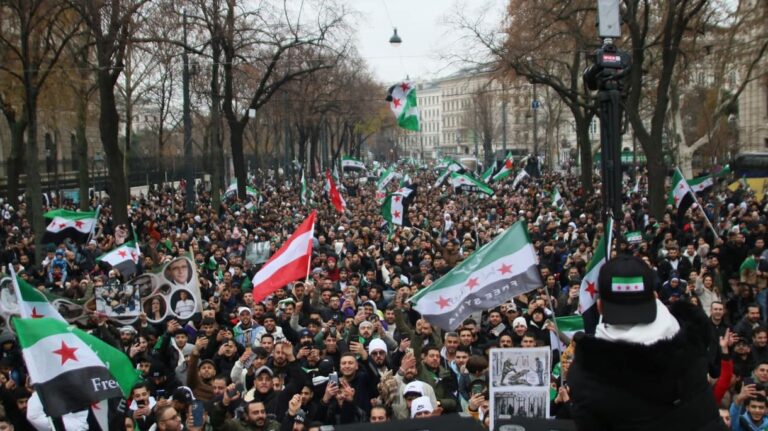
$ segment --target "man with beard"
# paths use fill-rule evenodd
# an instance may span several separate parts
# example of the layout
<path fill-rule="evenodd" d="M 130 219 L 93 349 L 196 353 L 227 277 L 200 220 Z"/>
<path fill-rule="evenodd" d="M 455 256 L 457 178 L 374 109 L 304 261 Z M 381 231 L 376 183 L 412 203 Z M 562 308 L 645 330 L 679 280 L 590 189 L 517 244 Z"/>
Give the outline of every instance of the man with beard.
<path fill-rule="evenodd" d="M 240 431 L 244 430 L 259 431 L 278 431 L 281 425 L 276 421 L 267 418 L 267 410 L 263 401 L 251 401 L 246 404 L 243 417 L 238 419 L 225 419 L 224 411 L 220 408 L 213 408 L 211 416 L 211 422 L 213 429 L 225 431 Z"/>
<path fill-rule="evenodd" d="M 200 336 L 196 341 L 193 349 L 189 357 L 189 361 L 187 373 L 187 384 L 192 390 L 195 397 L 203 401 L 209 401 L 214 397 L 212 382 L 217 373 L 216 365 L 211 359 L 200 360 L 201 351 L 208 345 L 208 338 Z"/>
<path fill-rule="evenodd" d="M 244 347 L 252 347 L 252 344 L 255 339 L 254 334 L 257 330 L 258 326 L 252 319 L 252 312 L 250 308 L 246 307 L 238 307 L 238 313 L 239 321 L 233 329 L 234 339 L 240 345 Z"/>
<path fill-rule="evenodd" d="M 367 359 L 362 361 L 366 366 L 366 370 L 374 380 L 376 385 L 378 385 L 382 375 L 390 369 L 387 354 L 387 347 L 383 340 L 379 339 L 373 339 L 368 346 L 368 355 Z"/>
<path fill-rule="evenodd" d="M 742 338 L 749 341 L 753 336 L 753 332 L 760 324 L 760 309 L 758 305 L 754 303 L 752 303 L 747 306 L 747 311 L 743 318 L 734 326 L 734 331 Z"/>
<path fill-rule="evenodd" d="M 703 311 L 688 302 L 678 301 L 667 308 L 657 299 L 653 270 L 637 257 L 620 255 L 607 262 L 601 269 L 598 280 L 599 296 L 597 307 L 602 317 L 594 336 L 584 336 L 577 340 L 574 360 L 568 372 L 573 417 L 579 430 L 597 430 L 614 429 L 618 426 L 625 429 L 713 430 L 725 430 L 717 409 L 712 390 L 707 380 L 708 360 L 706 353 L 711 329 Z"/>
<path fill-rule="evenodd" d="M 441 366 L 441 362 L 440 349 L 434 345 L 429 345 L 423 349 L 414 348 L 416 355 L 421 354 L 421 362 L 419 365 L 419 380 L 428 383 L 434 390 L 438 403 L 438 407 L 442 407 L 447 412 L 454 412 L 457 408 L 457 401 L 454 395 L 457 393 L 458 383 L 457 379 L 451 371 Z"/>
<path fill-rule="evenodd" d="M 263 326 L 261 326 L 256 329 L 252 339 L 261 339 L 262 335 L 266 333 L 272 335 L 274 340 L 282 339 L 286 338 L 281 327 L 277 326 L 277 320 L 274 313 L 269 312 L 264 314 L 263 322 Z"/>

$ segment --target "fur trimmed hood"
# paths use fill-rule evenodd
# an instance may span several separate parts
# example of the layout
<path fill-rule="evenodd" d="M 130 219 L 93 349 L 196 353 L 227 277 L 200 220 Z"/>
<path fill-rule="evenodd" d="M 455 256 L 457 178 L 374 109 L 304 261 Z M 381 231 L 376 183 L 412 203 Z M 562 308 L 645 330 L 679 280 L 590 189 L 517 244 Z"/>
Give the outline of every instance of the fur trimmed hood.
<path fill-rule="evenodd" d="M 700 373 L 698 381 L 706 383 L 706 360 L 705 356 L 711 329 L 702 310 L 688 303 L 677 302 L 670 307 L 670 311 L 680 324 L 680 330 L 673 338 L 646 345 L 618 341 L 614 342 L 598 339 L 592 336 L 584 336 L 576 339 L 576 348 L 573 367 L 596 384 L 605 385 L 620 391 L 623 389 L 636 396 L 665 403 L 672 402 L 680 397 L 681 392 L 692 389 L 679 387 L 685 376 L 693 377 L 692 373 Z"/>

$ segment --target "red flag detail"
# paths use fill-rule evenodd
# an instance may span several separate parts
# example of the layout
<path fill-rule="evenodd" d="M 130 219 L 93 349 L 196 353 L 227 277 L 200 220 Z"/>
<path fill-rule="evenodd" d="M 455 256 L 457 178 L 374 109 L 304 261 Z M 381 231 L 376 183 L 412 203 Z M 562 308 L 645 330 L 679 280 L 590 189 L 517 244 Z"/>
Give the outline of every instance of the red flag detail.
<path fill-rule="evenodd" d="M 289 283 L 307 276 L 309 264 L 312 253 L 314 226 L 317 211 L 313 211 L 274 255 L 270 258 L 253 278 L 253 295 L 256 302 L 261 301 L 274 292 Z"/>
<path fill-rule="evenodd" d="M 344 209 L 344 203 L 342 198 L 340 194 L 332 177 L 331 173 L 328 169 L 326 172 L 326 176 L 329 183 L 329 195 L 331 202 L 334 206 L 337 212 L 343 213 Z"/>

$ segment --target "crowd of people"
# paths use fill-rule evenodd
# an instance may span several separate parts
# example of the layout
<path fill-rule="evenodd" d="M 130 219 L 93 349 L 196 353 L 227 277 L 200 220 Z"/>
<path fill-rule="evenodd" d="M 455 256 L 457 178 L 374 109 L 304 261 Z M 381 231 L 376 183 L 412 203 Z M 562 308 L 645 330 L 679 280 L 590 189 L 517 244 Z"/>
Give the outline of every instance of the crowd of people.
<path fill-rule="evenodd" d="M 96 258 L 114 248 L 132 230 L 136 232 L 142 256 L 139 271 L 148 271 L 187 253 L 194 260 L 203 308 L 187 320 L 170 318 L 156 322 L 153 309 L 142 310 L 134 324 L 120 324 L 95 311 L 77 323 L 124 352 L 141 372 L 143 380 L 132 389 L 129 397 L 114 404 L 111 429 L 142 430 L 318 430 L 323 425 L 338 425 L 467 413 L 487 426 L 489 419 L 489 349 L 549 346 L 559 337 L 571 345 L 553 352 L 550 412 L 559 419 L 572 417 L 568 371 L 576 342 L 558 333 L 554 317 L 578 314 L 580 284 L 603 232 L 599 187 L 585 191 L 576 175 L 555 172 L 524 180 L 513 190 L 511 180 L 492 185 L 496 194 L 457 193 L 448 185 L 434 187 L 437 171 L 404 165 L 397 169 L 410 177 L 416 192 L 407 217 L 413 227 L 384 225 L 374 182 L 351 177 L 343 180 L 346 211 L 339 215 L 323 195 L 323 179 L 312 182 L 313 202 L 302 204 L 299 183 L 263 174 L 253 181 L 262 194 L 256 206 L 235 198 L 223 201 L 218 210 L 201 184 L 194 212 L 184 212 L 184 188 L 166 184 L 131 198 L 129 227 L 114 224 L 108 200 L 103 203 L 94 237 L 86 243 L 46 244 L 46 259 L 37 263 L 25 204 L 4 202 L 0 230 L 2 267 L 12 264 L 17 274 L 39 289 L 83 304 L 94 296 L 94 287 L 128 279 Z M 768 202 L 741 188 L 733 192 L 717 184 L 681 219 L 670 205 L 662 219 L 652 217 L 645 194 L 629 180 L 625 184 L 625 212 L 618 233 L 642 232 L 640 242 L 616 241 L 612 253 L 637 255 L 654 271 L 659 299 L 667 305 L 688 301 L 707 315 L 709 378 L 724 420 L 735 430 L 767 429 L 768 341 L 766 298 L 768 250 L 765 246 Z M 433 326 L 412 309 L 407 299 L 459 265 L 461 261 L 518 221 L 525 223 L 538 256 L 542 286 L 465 320 L 448 333 Z M 273 254 L 313 208 L 318 210 L 310 274 L 256 303 L 249 281 L 261 267 L 246 256 L 250 244 L 268 241 Z M 51 429 L 26 375 L 23 358 L 8 322 L 4 322 L 0 353 L 0 427 L 13 426 L 15 430 Z M 67 429 L 89 429 L 87 415 L 74 415 Z M 551 200 L 553 186 L 561 192 L 565 204 L 558 207 Z M 74 204 L 53 198 L 51 205 L 74 209 Z M 194 309 L 192 298 L 184 298 L 187 312 Z M 706 213 L 714 223 L 714 233 L 704 221 Z"/>

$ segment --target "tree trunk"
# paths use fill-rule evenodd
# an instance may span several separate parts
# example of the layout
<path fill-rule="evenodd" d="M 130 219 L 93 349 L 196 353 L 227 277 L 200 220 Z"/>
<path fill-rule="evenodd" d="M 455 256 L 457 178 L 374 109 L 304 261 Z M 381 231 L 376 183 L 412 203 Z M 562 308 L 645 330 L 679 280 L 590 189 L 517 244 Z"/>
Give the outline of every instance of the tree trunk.
<path fill-rule="evenodd" d="M 576 127 L 577 142 L 581 163 L 581 181 L 582 187 L 585 193 L 585 197 L 591 196 L 594 192 L 593 181 L 593 165 L 592 148 L 589 135 L 589 129 L 591 117 L 586 118 L 582 115 L 574 115 Z"/>
<path fill-rule="evenodd" d="M 27 127 L 26 190 L 26 199 L 29 210 L 28 213 L 31 217 L 32 229 L 34 233 L 35 255 L 35 262 L 42 262 L 45 253 L 42 244 L 42 237 L 45 229 L 42 211 L 42 195 L 39 165 L 39 152 L 37 138 L 37 89 L 28 87 L 25 89 L 26 97 L 25 109 L 26 111 L 25 116 L 28 122 Z"/>
<path fill-rule="evenodd" d="M 660 150 L 653 152 L 646 152 L 648 175 L 648 191 L 651 214 L 658 218 L 663 214 L 666 204 L 665 182 L 667 175 L 667 168 L 663 161 L 663 157 Z"/>
<path fill-rule="evenodd" d="M 493 160 L 494 156 L 493 151 L 493 141 L 492 137 L 488 134 L 484 134 L 483 144 L 484 160 L 484 166 L 486 169 L 493 164 Z"/>
<path fill-rule="evenodd" d="M 7 193 L 9 203 L 15 207 L 18 207 L 19 188 L 21 169 L 25 161 L 25 156 L 24 134 L 27 126 L 26 120 L 18 121 L 13 120 L 13 124 L 9 119 L 9 125 L 11 132 L 11 146 L 8 164 Z"/>
<path fill-rule="evenodd" d="M 222 143 L 220 134 L 221 112 L 221 107 L 219 81 L 219 60 L 221 55 L 221 51 L 217 43 L 213 43 L 213 56 L 212 75 L 210 84 L 211 92 L 211 116 L 210 139 L 210 145 L 212 156 L 211 183 L 211 198 L 214 209 L 218 212 L 220 207 L 222 183 L 222 173 L 224 161 Z"/>
<path fill-rule="evenodd" d="M 80 202 L 80 209 L 88 212 L 90 204 L 89 190 L 88 145 L 86 133 L 87 117 L 88 102 L 87 98 L 80 97 L 77 104 L 75 136 L 76 154 L 80 168 L 78 171 L 78 179 Z"/>
<path fill-rule="evenodd" d="M 238 197 L 243 200 L 247 199 L 246 191 L 247 181 L 247 175 L 243 147 L 244 125 L 238 121 L 229 121 L 230 139 L 234 172 L 237 183 Z"/>
<path fill-rule="evenodd" d="M 128 195 L 128 186 L 123 167 L 124 157 L 120 149 L 118 134 L 119 120 L 112 81 L 109 75 L 110 69 L 99 71 L 100 116 L 99 121 L 99 126 L 102 143 L 105 152 L 108 169 L 109 186 L 108 191 L 112 208 L 113 219 L 115 224 L 128 224 L 127 206 L 129 202 Z"/>

